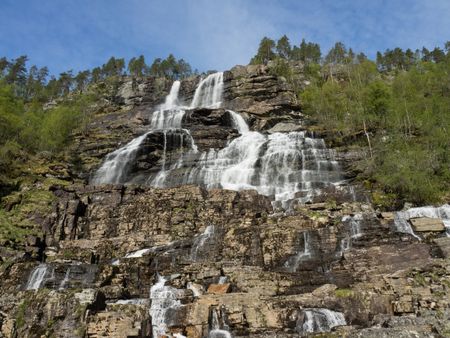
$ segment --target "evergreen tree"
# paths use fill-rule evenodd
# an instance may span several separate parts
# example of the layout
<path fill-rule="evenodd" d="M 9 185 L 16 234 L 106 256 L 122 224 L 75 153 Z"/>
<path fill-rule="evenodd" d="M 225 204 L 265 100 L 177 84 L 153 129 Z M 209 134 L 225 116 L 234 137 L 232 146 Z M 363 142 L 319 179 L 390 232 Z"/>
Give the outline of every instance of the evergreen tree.
<path fill-rule="evenodd" d="M 253 57 L 250 63 L 253 64 L 267 64 L 269 61 L 274 59 L 276 55 L 274 52 L 275 44 L 274 40 L 264 37 L 261 41 L 256 55 Z"/>
<path fill-rule="evenodd" d="M 61 73 L 57 82 L 58 84 L 58 94 L 62 95 L 66 95 L 69 94 L 73 86 L 74 80 L 72 70 L 69 70 L 69 71 Z"/>
<path fill-rule="evenodd" d="M 276 50 L 279 57 L 286 59 L 289 59 L 291 55 L 291 46 L 288 37 L 285 35 L 283 35 L 277 42 L 276 46 Z"/>
<path fill-rule="evenodd" d="M 342 42 L 337 42 L 330 50 L 326 56 L 325 58 L 325 62 L 331 64 L 338 64 L 343 63 L 348 56 L 346 47 L 345 46 Z"/>
<path fill-rule="evenodd" d="M 292 59 L 306 63 L 318 63 L 320 62 L 321 54 L 320 46 L 317 44 L 310 42 L 307 43 L 304 38 L 302 40 L 299 47 L 295 46 L 292 52 Z"/>
<path fill-rule="evenodd" d="M 76 75 L 74 79 L 76 86 L 76 90 L 80 93 L 81 93 L 85 90 L 87 85 L 89 81 L 90 71 L 88 70 L 84 71 L 81 71 Z"/>
<path fill-rule="evenodd" d="M 442 62 L 444 61 L 446 56 L 443 50 L 438 47 L 435 47 L 430 53 L 431 58 L 433 62 L 438 63 Z"/>
<path fill-rule="evenodd" d="M 100 67 L 96 67 L 92 69 L 91 76 L 91 80 L 93 83 L 97 83 L 103 79 L 103 75 L 102 71 Z"/>
<path fill-rule="evenodd" d="M 147 73 L 147 68 L 148 68 L 145 62 L 145 59 L 143 55 L 141 55 L 137 58 L 133 58 L 129 60 L 128 67 L 129 74 L 136 77 L 140 77 L 145 76 L 143 75 Z"/>

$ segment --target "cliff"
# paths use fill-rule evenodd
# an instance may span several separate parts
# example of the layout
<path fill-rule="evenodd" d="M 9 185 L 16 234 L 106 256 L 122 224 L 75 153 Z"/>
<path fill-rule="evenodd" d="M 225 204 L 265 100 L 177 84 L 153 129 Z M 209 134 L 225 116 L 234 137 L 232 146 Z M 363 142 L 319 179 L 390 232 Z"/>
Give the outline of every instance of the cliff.
<path fill-rule="evenodd" d="M 352 160 L 364 155 L 365 148 L 350 152 L 344 147 L 337 149 L 326 147 L 337 143 L 332 133 L 315 133 L 301 111 L 301 103 L 288 83 L 265 66 L 239 66 L 221 74 L 214 74 L 202 85 L 199 78 L 191 78 L 176 85 L 161 79 L 123 79 L 117 91 L 101 102 L 86 129 L 77 132 L 70 156 L 77 166 L 65 163 L 56 172 L 67 171 L 58 180 L 42 188 L 49 197 L 51 209 L 43 209 L 37 221 L 41 235 L 29 238 L 24 255 L 2 254 L 0 301 L 0 336 L 7 337 L 231 337 L 296 337 L 300 336 L 373 337 L 432 337 L 449 335 L 450 240 L 445 232 L 450 218 L 450 207 L 411 209 L 402 213 L 382 213 L 373 207 L 367 191 L 353 180 Z"/>

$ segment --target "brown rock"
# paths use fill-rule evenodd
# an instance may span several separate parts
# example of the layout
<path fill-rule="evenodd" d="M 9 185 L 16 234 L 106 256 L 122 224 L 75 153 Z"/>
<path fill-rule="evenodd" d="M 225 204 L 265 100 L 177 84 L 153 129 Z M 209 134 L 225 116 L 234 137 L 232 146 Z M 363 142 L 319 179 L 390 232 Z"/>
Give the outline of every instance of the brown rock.
<path fill-rule="evenodd" d="M 212 294 L 224 294 L 229 292 L 231 288 L 231 284 L 230 283 L 227 283 L 223 284 L 210 284 L 208 288 L 207 293 Z"/>
<path fill-rule="evenodd" d="M 445 258 L 449 258 L 450 256 L 450 237 L 444 237 L 442 238 L 438 238 L 434 239 L 434 241 L 438 246 L 442 252 L 442 253 Z"/>
<path fill-rule="evenodd" d="M 419 232 L 441 232 L 445 230 L 444 224 L 443 223 L 441 219 L 429 218 L 424 218 L 414 218 L 410 219 L 410 221 L 412 225 L 414 231 Z"/>

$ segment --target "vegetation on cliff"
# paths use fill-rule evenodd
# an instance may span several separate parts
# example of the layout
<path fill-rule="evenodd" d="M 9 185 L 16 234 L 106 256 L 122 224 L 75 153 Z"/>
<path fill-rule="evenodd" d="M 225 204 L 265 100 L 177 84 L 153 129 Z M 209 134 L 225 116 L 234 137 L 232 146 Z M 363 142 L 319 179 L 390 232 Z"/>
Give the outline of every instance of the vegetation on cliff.
<path fill-rule="evenodd" d="M 325 129 L 335 131 L 345 140 L 351 140 L 355 144 L 364 144 L 369 150 L 365 160 L 357 165 L 361 172 L 359 177 L 371 187 L 381 189 L 391 197 L 378 202 L 393 205 L 393 201 L 409 201 L 420 204 L 436 202 L 448 193 L 450 186 L 450 42 L 445 43 L 445 51 L 437 47 L 431 51 L 425 48 L 414 51 L 397 48 L 377 54 L 376 61 L 371 61 L 362 53 L 357 54 L 338 41 L 323 58 L 318 44 L 302 42 L 299 46 L 291 47 L 288 38 L 284 36 L 276 42 L 267 38 L 262 39 L 258 50 L 251 63 L 270 63 L 276 73 L 283 76 L 295 86 L 304 108 L 304 112 Z M 302 61 L 309 84 L 301 86 L 295 80 L 295 61 Z"/>
<path fill-rule="evenodd" d="M 156 59 L 151 65 L 147 65 L 143 56 L 130 59 L 125 71 L 125 60 L 112 57 L 102 66 L 90 70 L 80 71 L 76 76 L 70 71 L 61 73 L 58 77 L 50 76 L 47 67 L 40 68 L 27 65 L 28 60 L 26 56 L 21 56 L 13 60 L 8 60 L 4 57 L 0 59 L 0 224 L 0 244 L 8 243 L 20 243 L 26 240 L 26 235 L 36 233 L 33 219 L 40 219 L 51 211 L 51 201 L 48 197 L 48 186 L 54 183 L 62 184 L 71 179 L 67 164 L 76 160 L 67 155 L 66 149 L 70 146 L 74 130 L 82 130 L 90 122 L 92 114 L 102 99 L 112 96 L 123 76 L 129 75 L 134 78 L 143 76 L 164 77 L 172 79 L 185 78 L 193 73 L 189 64 L 182 59 L 178 60 L 171 54 L 165 59 Z"/>

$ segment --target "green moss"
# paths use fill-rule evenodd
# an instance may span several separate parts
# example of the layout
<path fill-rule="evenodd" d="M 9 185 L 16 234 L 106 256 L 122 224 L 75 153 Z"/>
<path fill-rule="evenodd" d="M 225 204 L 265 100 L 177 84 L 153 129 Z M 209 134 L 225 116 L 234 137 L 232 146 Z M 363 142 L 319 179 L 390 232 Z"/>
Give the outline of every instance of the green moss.
<path fill-rule="evenodd" d="M 336 289 L 335 292 L 335 296 L 339 298 L 344 298 L 353 297 L 354 295 L 354 291 L 350 289 Z"/>
<path fill-rule="evenodd" d="M 14 260 L 11 259 L 3 261 L 0 265 L 0 273 L 4 273 L 7 270 L 14 264 Z"/>
<path fill-rule="evenodd" d="M 428 283 L 425 276 L 419 272 L 418 272 L 413 275 L 414 281 L 415 284 L 419 286 L 427 286 L 428 284 Z"/>
<path fill-rule="evenodd" d="M 18 329 L 22 328 L 25 324 L 25 319 L 26 309 L 27 309 L 29 305 L 27 299 L 26 300 L 25 298 L 19 306 L 16 313 L 16 328 Z"/>
<path fill-rule="evenodd" d="M 33 229 L 22 224 L 15 224 L 14 219 L 11 215 L 2 209 L 0 209 L 0 242 L 10 241 L 16 243 L 21 243 L 25 240 L 27 236 L 33 233 Z"/>

